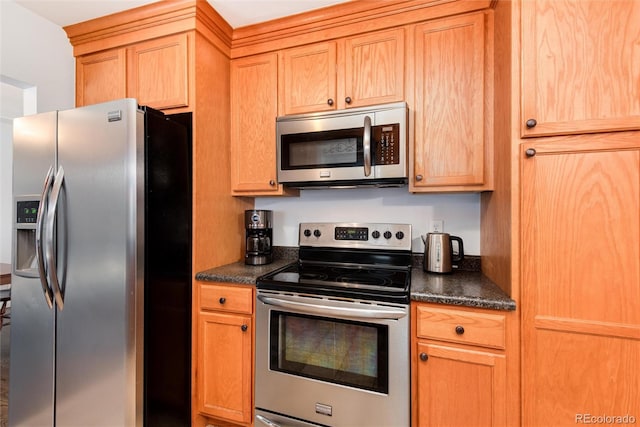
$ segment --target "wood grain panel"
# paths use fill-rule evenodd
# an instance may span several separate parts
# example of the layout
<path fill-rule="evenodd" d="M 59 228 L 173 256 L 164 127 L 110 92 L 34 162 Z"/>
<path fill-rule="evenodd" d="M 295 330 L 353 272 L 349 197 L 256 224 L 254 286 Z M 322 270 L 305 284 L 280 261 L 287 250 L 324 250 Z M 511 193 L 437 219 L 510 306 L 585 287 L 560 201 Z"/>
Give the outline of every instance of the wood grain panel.
<path fill-rule="evenodd" d="M 347 38 L 344 43 L 345 49 L 344 96 L 353 99 L 347 107 L 356 107 L 400 101 L 404 101 L 404 28 L 399 28 L 390 31 L 373 33 L 357 37 Z"/>
<path fill-rule="evenodd" d="M 107 51 L 76 58 L 76 105 L 77 107 L 109 101 L 126 97 L 126 51 L 122 48 Z"/>
<path fill-rule="evenodd" d="M 527 242 L 523 278 L 531 290 L 527 304 L 534 315 L 599 322 L 608 322 L 640 326 L 640 311 L 638 305 L 640 298 L 640 194 L 640 150 L 606 151 L 547 154 L 538 152 L 535 157 L 524 160 L 523 191 L 525 220 L 522 240 Z"/>
<path fill-rule="evenodd" d="M 275 126 L 277 114 L 277 72 L 277 54 L 271 53 L 231 61 L 231 185 L 232 193 L 236 195 L 274 195 L 283 194 L 282 185 L 277 185 Z"/>
<path fill-rule="evenodd" d="M 278 75 L 279 81 L 278 93 L 279 115 L 297 114 L 315 111 L 335 110 L 337 106 L 336 97 L 336 60 L 336 42 L 326 42 L 283 51 L 279 54 L 280 62 Z"/>
<path fill-rule="evenodd" d="M 237 285 L 225 286 L 217 284 L 213 285 L 201 284 L 200 301 L 199 307 L 203 309 L 234 312 L 249 314 L 253 313 L 253 292 L 251 287 L 241 287 Z"/>
<path fill-rule="evenodd" d="M 522 2 L 522 106 L 521 131 L 523 136 L 581 133 L 633 129 L 640 129 L 640 2 L 632 1 L 535 0 Z M 524 123 L 529 119 L 538 121 L 535 127 L 528 129 Z"/>
<path fill-rule="evenodd" d="M 145 105 L 158 109 L 185 107 L 189 105 L 189 78 L 188 69 L 189 63 L 187 33 L 135 44 L 128 48 L 128 53 L 130 68 L 128 75 L 128 96 L 136 98 L 141 105 Z"/>
<path fill-rule="evenodd" d="M 634 340 L 553 331 L 539 330 L 532 333 L 526 337 L 524 354 L 526 375 L 523 376 L 523 425 L 541 427 L 567 427 L 576 425 L 578 416 L 589 414 L 596 416 L 618 416 L 633 415 L 638 421 L 640 402 L 640 341 Z"/>
<path fill-rule="evenodd" d="M 485 177 L 485 16 L 482 12 L 457 17 L 439 20 L 416 26 L 415 33 L 415 111 L 416 115 L 412 186 L 412 192 L 434 186 L 461 185 L 483 185 Z M 415 179 L 419 174 L 422 179 Z"/>
<path fill-rule="evenodd" d="M 244 316 L 221 314 L 210 312 L 201 312 L 199 319 L 199 351 L 197 385 L 199 391 L 198 396 L 198 409 L 202 413 L 232 421 L 244 423 L 250 423 L 253 409 L 252 391 L 252 338 L 253 324 L 251 316 Z M 246 331 L 242 330 L 243 325 L 247 327 Z"/>
<path fill-rule="evenodd" d="M 429 359 L 417 361 L 417 381 L 421 384 L 417 391 L 417 418 L 412 425 L 422 427 L 439 427 L 500 426 L 505 425 L 506 415 L 506 379 L 505 356 L 493 353 L 428 343 L 420 342 L 417 345 L 417 354 L 425 353 Z"/>
<path fill-rule="evenodd" d="M 428 308 L 420 306 L 417 310 L 417 337 L 428 338 L 505 349 L 505 315 L 463 311 L 459 310 Z M 464 333 L 456 333 L 456 327 L 464 327 Z"/>

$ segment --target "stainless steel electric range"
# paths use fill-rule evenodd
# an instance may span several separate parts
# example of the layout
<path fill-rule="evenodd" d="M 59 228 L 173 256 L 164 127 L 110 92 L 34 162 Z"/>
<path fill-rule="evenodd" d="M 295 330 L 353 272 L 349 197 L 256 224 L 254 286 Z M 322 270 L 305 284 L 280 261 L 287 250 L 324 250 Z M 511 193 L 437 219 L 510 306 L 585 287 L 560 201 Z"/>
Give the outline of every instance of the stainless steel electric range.
<path fill-rule="evenodd" d="M 361 223 L 301 223 L 299 233 L 299 260 L 259 278 L 257 282 L 256 321 L 256 373 L 255 384 L 256 426 L 330 426 L 334 427 L 371 426 L 410 426 L 409 309 L 411 266 L 411 226 L 403 224 Z"/>

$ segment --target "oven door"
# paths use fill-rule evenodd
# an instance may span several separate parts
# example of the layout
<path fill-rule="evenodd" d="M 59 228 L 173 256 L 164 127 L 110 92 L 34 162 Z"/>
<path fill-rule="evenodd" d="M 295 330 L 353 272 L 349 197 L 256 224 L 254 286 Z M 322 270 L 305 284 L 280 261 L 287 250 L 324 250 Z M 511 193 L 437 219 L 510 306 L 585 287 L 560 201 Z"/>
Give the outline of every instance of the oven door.
<path fill-rule="evenodd" d="M 258 290 L 256 313 L 256 375 L 255 380 L 256 426 L 269 425 L 269 421 L 278 425 L 307 425 L 294 419 L 325 426 L 408 426 L 410 422 L 409 325 L 409 305 L 395 304 L 376 304 L 369 301 L 351 301 L 262 290 Z M 286 422 L 276 422 L 269 414 L 292 418 Z"/>

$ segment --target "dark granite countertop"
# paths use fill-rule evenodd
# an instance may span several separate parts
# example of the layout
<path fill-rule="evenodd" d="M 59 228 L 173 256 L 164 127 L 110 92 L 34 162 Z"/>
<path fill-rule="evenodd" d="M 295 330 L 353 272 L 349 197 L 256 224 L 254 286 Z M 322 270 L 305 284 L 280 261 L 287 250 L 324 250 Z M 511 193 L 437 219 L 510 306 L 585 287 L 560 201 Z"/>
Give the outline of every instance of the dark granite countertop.
<path fill-rule="evenodd" d="M 499 310 L 515 310 L 516 306 L 514 301 L 499 287 L 480 272 L 470 271 L 455 271 L 449 274 L 426 273 L 421 267 L 414 267 L 412 271 L 411 294 L 411 301 L 427 302 Z"/>
<path fill-rule="evenodd" d="M 413 260 L 411 283 L 411 300 L 415 301 L 500 310 L 515 310 L 516 306 L 514 301 L 499 287 L 479 271 L 468 271 L 456 270 L 449 274 L 428 273 L 423 271 L 419 257 Z M 242 261 L 206 270 L 196 274 L 196 280 L 235 283 L 245 285 L 254 285 L 258 277 L 297 260 L 297 248 L 281 248 L 276 252 L 274 247 L 274 262 L 261 266 L 248 266 Z M 479 258 L 474 261 L 473 257 L 469 257 L 472 263 L 476 264 L 479 270 Z"/>
<path fill-rule="evenodd" d="M 268 264 L 260 266 L 253 266 L 247 265 L 242 261 L 214 268 L 203 271 L 196 274 L 196 280 L 244 284 L 255 284 L 258 277 L 290 263 L 294 261 L 290 259 L 280 259 Z"/>

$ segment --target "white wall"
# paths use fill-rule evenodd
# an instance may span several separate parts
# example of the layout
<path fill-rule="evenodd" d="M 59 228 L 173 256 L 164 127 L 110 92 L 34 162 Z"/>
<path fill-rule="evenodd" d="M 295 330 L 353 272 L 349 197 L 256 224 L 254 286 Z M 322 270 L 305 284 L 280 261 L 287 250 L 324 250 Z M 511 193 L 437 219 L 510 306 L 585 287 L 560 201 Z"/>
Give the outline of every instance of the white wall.
<path fill-rule="evenodd" d="M 0 0 L 0 112 L 0 253 L 0 263 L 11 263 L 12 204 L 11 185 L 12 168 L 11 164 L 12 126 L 11 119 L 24 113 L 44 112 L 59 109 L 73 108 L 75 103 L 75 63 L 71 46 L 63 29 L 33 13 L 11 0 Z M 35 97 L 34 102 L 27 102 L 21 106 L 16 105 L 25 97 L 30 99 Z"/>
<path fill-rule="evenodd" d="M 480 255 L 480 195 L 476 193 L 466 194 L 410 194 L 406 188 L 322 190 L 301 190 L 300 197 L 274 198 L 256 198 L 255 209 L 273 210 L 274 219 L 274 233 L 273 244 L 277 246 L 298 246 L 298 223 L 303 222 L 323 221 L 364 222 L 384 222 L 407 223 L 412 225 L 412 252 L 423 252 L 424 246 L 420 237 L 427 233 L 431 219 L 444 220 L 444 231 L 463 238 L 465 254 Z"/>

